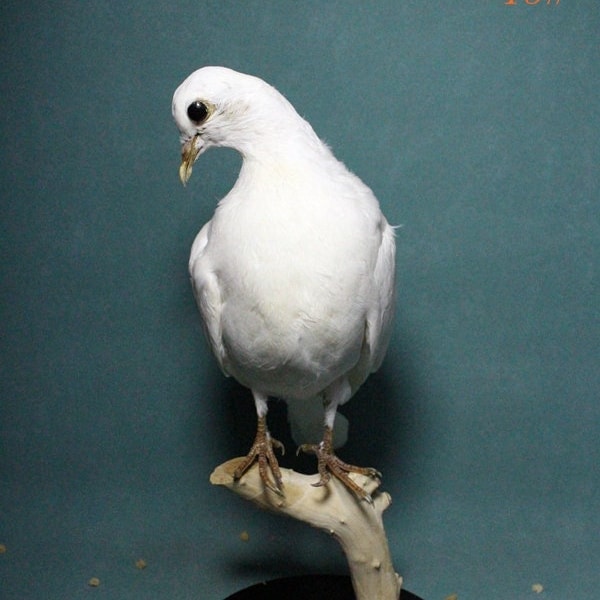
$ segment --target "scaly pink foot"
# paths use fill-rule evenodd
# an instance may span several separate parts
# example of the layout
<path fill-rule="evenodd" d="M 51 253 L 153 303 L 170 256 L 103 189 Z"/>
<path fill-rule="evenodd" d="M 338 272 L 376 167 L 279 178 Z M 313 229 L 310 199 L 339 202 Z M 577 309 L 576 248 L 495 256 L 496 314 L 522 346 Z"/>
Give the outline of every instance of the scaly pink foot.
<path fill-rule="evenodd" d="M 332 474 L 342 482 L 360 498 L 365 500 L 371 504 L 373 503 L 371 496 L 348 476 L 348 473 L 356 473 L 379 479 L 381 477 L 381 473 L 375 469 L 356 466 L 345 463 L 336 456 L 333 451 L 332 438 L 332 428 L 326 427 L 322 441 L 316 445 L 306 444 L 299 447 L 298 451 L 316 454 L 318 461 L 318 471 L 320 475 L 320 480 L 312 486 L 318 487 L 326 485 L 329 481 Z"/>
<path fill-rule="evenodd" d="M 238 481 L 256 460 L 258 460 L 259 472 L 261 478 L 265 486 L 278 495 L 283 496 L 283 486 L 281 472 L 272 447 L 280 449 L 283 455 L 285 451 L 283 444 L 272 437 L 268 431 L 266 423 L 266 417 L 258 417 L 257 431 L 255 439 L 253 444 L 243 463 L 238 466 L 234 473 L 234 480 Z M 274 479 L 274 483 L 271 482 L 268 476 L 268 468 L 270 468 Z"/>

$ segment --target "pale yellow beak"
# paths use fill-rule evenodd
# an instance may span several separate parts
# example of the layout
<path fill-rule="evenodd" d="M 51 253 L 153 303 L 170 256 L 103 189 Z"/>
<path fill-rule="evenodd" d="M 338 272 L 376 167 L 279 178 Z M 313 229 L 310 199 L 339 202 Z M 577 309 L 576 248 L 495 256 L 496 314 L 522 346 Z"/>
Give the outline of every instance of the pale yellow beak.
<path fill-rule="evenodd" d="M 185 186 L 189 180 L 192 174 L 193 166 L 199 155 L 203 146 L 202 140 L 199 135 L 195 135 L 195 136 L 186 141 L 182 146 L 182 161 L 179 170 L 179 176 L 182 183 Z"/>

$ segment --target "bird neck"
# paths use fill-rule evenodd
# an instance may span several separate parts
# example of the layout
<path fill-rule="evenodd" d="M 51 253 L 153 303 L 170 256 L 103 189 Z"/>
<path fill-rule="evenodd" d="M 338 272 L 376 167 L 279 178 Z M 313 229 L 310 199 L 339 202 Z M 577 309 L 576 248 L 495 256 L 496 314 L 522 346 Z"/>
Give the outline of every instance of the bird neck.
<path fill-rule="evenodd" d="M 316 135 L 308 123 L 302 121 L 291 128 L 283 125 L 279 128 L 254 137 L 253 142 L 238 148 L 245 162 L 252 166 L 264 165 L 265 169 L 272 165 L 286 165 L 290 168 L 306 169 L 308 165 L 323 164 L 332 156 L 330 150 Z"/>

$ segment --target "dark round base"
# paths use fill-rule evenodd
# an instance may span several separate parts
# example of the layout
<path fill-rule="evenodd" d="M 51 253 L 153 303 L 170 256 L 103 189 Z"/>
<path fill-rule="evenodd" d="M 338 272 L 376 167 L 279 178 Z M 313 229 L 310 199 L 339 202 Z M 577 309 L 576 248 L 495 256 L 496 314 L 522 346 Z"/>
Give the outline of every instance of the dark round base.
<path fill-rule="evenodd" d="M 284 578 L 274 580 L 254 585 L 231 595 L 225 600 L 351 600 L 355 599 L 350 577 L 330 575 L 309 575 Z M 421 599 L 407 591 L 401 590 L 400 600 L 421 600 Z"/>

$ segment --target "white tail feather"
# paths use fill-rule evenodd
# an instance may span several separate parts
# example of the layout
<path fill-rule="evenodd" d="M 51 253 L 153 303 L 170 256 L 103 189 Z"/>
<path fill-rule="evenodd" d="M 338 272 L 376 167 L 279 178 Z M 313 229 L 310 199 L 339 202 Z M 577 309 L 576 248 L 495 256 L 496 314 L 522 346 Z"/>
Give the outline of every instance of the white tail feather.
<path fill-rule="evenodd" d="M 324 409 L 322 399 L 317 397 L 304 400 L 286 400 L 288 408 L 288 420 L 290 424 L 292 437 L 297 445 L 318 443 L 323 439 L 324 423 Z M 347 418 L 338 412 L 334 424 L 333 437 L 334 447 L 338 448 L 342 446 L 346 443 L 348 436 L 349 423 Z"/>

